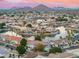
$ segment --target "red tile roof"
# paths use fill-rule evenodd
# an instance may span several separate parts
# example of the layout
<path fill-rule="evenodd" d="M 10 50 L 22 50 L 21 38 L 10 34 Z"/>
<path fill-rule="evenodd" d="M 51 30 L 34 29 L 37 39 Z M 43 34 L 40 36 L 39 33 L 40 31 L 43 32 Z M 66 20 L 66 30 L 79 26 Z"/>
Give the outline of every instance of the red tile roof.
<path fill-rule="evenodd" d="M 21 39 L 21 37 L 13 36 L 9 36 L 7 35 L 5 36 L 7 40 L 11 40 L 20 41 Z"/>

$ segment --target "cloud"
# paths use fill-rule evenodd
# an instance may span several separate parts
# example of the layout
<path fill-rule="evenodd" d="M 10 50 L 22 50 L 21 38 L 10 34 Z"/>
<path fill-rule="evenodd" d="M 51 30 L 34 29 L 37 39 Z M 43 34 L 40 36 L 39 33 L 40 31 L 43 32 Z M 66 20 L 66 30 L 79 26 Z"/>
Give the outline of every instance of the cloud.
<path fill-rule="evenodd" d="M 19 3 L 23 1 L 21 0 L 5 0 L 6 2 L 13 3 Z"/>

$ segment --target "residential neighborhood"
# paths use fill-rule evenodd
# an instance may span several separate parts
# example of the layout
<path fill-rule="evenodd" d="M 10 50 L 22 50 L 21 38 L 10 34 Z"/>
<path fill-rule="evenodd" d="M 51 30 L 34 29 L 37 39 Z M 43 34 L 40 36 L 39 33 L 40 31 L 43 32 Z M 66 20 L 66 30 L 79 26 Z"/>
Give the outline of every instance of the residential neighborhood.
<path fill-rule="evenodd" d="M 15 8 L 5 9 L 0 9 L 0 58 L 79 58 L 79 8 L 77 12 L 74 8 L 74 10 L 71 8 L 66 8 L 66 10 L 63 6 L 62 8 L 60 7 L 56 8 L 58 7 L 53 8 L 53 9 L 43 4 L 40 4 L 32 8 L 28 7 L 21 8 L 17 8 L 13 7 Z"/>

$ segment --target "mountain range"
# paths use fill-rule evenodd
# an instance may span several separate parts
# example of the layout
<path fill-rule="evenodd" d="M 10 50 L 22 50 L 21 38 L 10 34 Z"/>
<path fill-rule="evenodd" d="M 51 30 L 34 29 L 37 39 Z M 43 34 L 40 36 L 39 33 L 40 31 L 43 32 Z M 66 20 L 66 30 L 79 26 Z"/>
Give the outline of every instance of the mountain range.
<path fill-rule="evenodd" d="M 58 9 L 62 9 L 60 10 L 65 9 L 79 9 L 79 8 L 71 8 L 59 7 L 55 7 L 51 8 L 43 4 L 40 4 L 34 7 L 33 8 L 28 6 L 26 7 L 14 7 L 17 8 L 23 8 L 36 10 L 41 10 L 39 9 L 43 10 L 47 10 Z"/>
<path fill-rule="evenodd" d="M 46 6 L 47 5 L 39 4 L 38 6 L 32 7 L 34 8 L 27 6 L 29 7 L 14 7 L 10 9 L 13 10 L 18 10 L 31 11 L 46 11 L 44 12 L 51 11 L 79 11 L 79 8 L 71 8 L 59 7 L 55 7 L 51 8 Z"/>

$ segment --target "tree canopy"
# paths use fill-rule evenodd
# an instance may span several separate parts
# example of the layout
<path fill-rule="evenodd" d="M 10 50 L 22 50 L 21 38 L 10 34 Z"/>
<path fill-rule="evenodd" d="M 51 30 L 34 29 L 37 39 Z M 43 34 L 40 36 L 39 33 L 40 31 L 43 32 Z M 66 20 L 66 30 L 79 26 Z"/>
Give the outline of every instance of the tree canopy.
<path fill-rule="evenodd" d="M 5 23 L 0 23 L 0 29 L 2 29 L 5 25 Z"/>
<path fill-rule="evenodd" d="M 42 36 L 39 35 L 35 36 L 35 40 L 41 41 L 41 37 Z"/>
<path fill-rule="evenodd" d="M 21 45 L 26 46 L 27 42 L 27 40 L 23 38 L 20 42 Z"/>
<path fill-rule="evenodd" d="M 49 53 L 61 53 L 62 51 L 62 49 L 58 47 L 52 47 L 49 51 Z"/>
<path fill-rule="evenodd" d="M 63 17 L 59 17 L 55 20 L 60 21 L 67 21 L 69 20 Z"/>
<path fill-rule="evenodd" d="M 27 24 L 27 27 L 32 27 L 32 25 L 31 24 Z"/>
<path fill-rule="evenodd" d="M 20 55 L 24 54 L 26 51 L 25 47 L 21 45 L 16 48 L 16 49 Z"/>
<path fill-rule="evenodd" d="M 18 51 L 19 55 L 21 55 L 25 53 L 28 47 L 27 46 L 27 41 L 24 37 L 20 42 L 20 44 L 21 45 L 17 46 L 16 50 Z"/>

